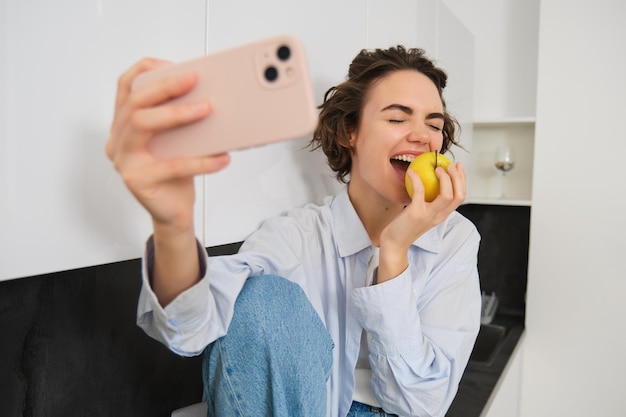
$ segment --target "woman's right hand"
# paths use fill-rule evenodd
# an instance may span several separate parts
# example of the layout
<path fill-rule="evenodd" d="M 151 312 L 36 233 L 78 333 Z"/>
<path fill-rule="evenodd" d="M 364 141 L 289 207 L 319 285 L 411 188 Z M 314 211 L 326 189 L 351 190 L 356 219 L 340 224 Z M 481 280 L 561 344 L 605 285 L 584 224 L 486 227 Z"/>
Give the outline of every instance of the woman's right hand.
<path fill-rule="evenodd" d="M 109 138 L 106 144 L 106 153 L 121 176 L 126 186 L 152 217 L 155 229 L 160 228 L 176 233 L 187 232 L 193 229 L 193 209 L 195 197 L 194 176 L 218 171 L 229 164 L 229 154 L 224 154 L 200 157 L 187 157 L 164 160 L 158 160 L 151 155 L 147 147 L 149 141 L 157 132 L 196 121 L 208 116 L 212 110 L 208 102 L 190 103 L 170 103 L 171 99 L 184 95 L 193 89 L 197 81 L 197 75 L 193 73 L 167 78 L 139 89 L 131 90 L 132 82 L 138 74 L 170 63 L 154 59 L 142 59 L 119 77 L 114 117 Z"/>
<path fill-rule="evenodd" d="M 162 306 L 166 306 L 179 294 L 196 283 L 200 277 L 200 266 L 194 230 L 193 217 L 195 195 L 194 176 L 217 171 L 229 164 L 228 154 L 199 157 L 190 157 L 159 160 L 152 156 L 147 146 L 152 137 L 158 132 L 196 121 L 208 116 L 211 110 L 209 103 L 182 103 L 169 101 L 191 91 L 197 83 L 197 75 L 192 73 L 164 79 L 137 89 L 131 88 L 134 79 L 139 74 L 169 63 L 153 59 L 144 59 L 137 63 L 119 78 L 114 117 L 109 138 L 106 145 L 106 152 L 128 188 L 135 197 L 152 216 L 154 231 L 154 262 L 151 280 L 153 289 Z"/>

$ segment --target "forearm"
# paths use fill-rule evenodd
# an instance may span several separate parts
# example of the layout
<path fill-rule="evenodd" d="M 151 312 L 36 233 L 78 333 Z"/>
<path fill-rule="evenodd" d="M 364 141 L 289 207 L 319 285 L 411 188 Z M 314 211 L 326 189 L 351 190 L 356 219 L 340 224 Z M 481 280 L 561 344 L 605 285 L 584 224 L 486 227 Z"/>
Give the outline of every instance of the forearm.
<path fill-rule="evenodd" d="M 398 248 L 394 249 L 389 245 L 385 245 L 381 244 L 377 279 L 377 283 L 383 283 L 399 275 L 408 268 L 408 248 Z"/>
<path fill-rule="evenodd" d="M 181 293 L 198 282 L 200 278 L 200 264 L 198 256 L 197 244 L 193 228 L 182 231 L 174 231 L 155 224 L 154 229 L 154 260 L 152 278 L 152 287 L 161 305 L 165 307 Z"/>

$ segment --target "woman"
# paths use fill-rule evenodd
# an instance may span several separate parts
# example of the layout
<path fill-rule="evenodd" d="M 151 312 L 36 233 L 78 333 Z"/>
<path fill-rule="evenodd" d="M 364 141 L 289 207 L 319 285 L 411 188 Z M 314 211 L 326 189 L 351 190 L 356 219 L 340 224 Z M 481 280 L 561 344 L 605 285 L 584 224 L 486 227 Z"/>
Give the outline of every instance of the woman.
<path fill-rule="evenodd" d="M 478 233 L 471 223 L 455 211 L 465 198 L 465 174 L 460 163 L 436 170 L 442 192 L 432 203 L 425 203 L 421 179 L 409 171 L 415 195 L 411 201 L 403 184 L 408 161 L 426 151 L 446 152 L 455 142 L 456 123 L 447 111 L 442 94 L 448 77 L 419 50 L 400 46 L 384 50 L 362 51 L 353 59 L 346 81 L 327 92 L 311 144 L 322 149 L 339 180 L 348 183 L 341 192 L 318 206 L 312 204 L 267 221 L 243 244 L 238 254 L 208 259 L 193 235 L 194 175 L 216 172 L 229 164 L 228 154 L 160 162 L 151 157 L 145 146 L 155 132 L 210 116 L 210 104 L 172 105 L 167 100 L 188 93 L 197 81 L 192 74 L 130 93 L 130 84 L 137 74 L 163 64 L 155 60 L 142 60 L 120 78 L 115 116 L 106 150 L 128 187 L 153 218 L 154 233 L 148 244 L 137 322 L 146 332 L 182 356 L 205 354 L 204 378 L 209 415 L 367 416 L 372 415 L 443 416 L 454 397 L 478 332 L 480 317 L 480 295 L 477 269 Z"/>

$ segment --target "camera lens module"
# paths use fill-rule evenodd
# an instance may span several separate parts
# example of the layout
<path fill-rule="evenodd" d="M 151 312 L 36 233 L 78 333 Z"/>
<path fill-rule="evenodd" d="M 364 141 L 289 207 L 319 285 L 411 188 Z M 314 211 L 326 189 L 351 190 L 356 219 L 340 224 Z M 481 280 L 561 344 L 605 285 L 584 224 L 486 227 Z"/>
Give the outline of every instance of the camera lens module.
<path fill-rule="evenodd" d="M 275 81 L 278 77 L 278 71 L 274 66 L 270 66 L 265 69 L 265 70 L 264 74 L 267 81 L 271 82 Z"/>
<path fill-rule="evenodd" d="M 286 61 L 290 57 L 291 53 L 290 49 L 288 46 L 284 45 L 280 47 L 279 47 L 277 51 L 277 55 L 280 60 L 282 61 Z"/>

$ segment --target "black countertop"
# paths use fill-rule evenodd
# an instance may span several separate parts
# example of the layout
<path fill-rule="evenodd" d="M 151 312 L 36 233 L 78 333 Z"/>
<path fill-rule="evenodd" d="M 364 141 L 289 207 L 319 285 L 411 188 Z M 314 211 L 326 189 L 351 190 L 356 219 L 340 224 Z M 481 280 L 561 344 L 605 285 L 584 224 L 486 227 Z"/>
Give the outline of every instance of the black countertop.
<path fill-rule="evenodd" d="M 479 417 L 487 404 L 491 394 L 496 386 L 499 379 L 502 374 L 524 331 L 524 318 L 520 315 L 511 315 L 497 314 L 491 324 L 504 326 L 509 329 L 499 345 L 498 349 L 489 362 L 478 362 L 470 360 L 460 383 L 457 395 L 445 417 Z"/>

